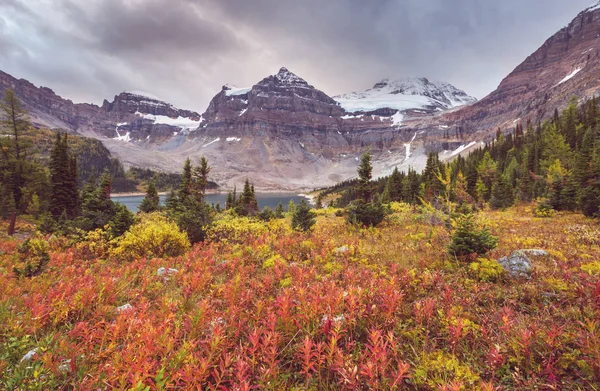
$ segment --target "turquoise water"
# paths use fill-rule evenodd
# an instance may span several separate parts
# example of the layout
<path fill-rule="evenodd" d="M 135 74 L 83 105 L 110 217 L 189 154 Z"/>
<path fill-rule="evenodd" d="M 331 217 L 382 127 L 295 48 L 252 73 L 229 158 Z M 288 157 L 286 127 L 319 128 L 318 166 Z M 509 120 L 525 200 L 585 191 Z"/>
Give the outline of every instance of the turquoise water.
<path fill-rule="evenodd" d="M 301 200 L 305 198 L 294 193 L 256 193 L 258 204 L 261 209 L 268 206 L 274 210 L 280 201 L 286 210 L 291 199 L 297 204 L 301 202 Z M 111 200 L 124 204 L 127 208 L 133 212 L 137 212 L 140 204 L 144 198 L 144 196 L 113 196 Z M 226 193 L 219 193 L 215 194 L 206 194 L 206 201 L 210 204 L 215 204 L 220 203 L 221 207 L 225 206 L 227 195 Z M 163 204 L 167 196 L 160 196 L 161 204 Z"/>

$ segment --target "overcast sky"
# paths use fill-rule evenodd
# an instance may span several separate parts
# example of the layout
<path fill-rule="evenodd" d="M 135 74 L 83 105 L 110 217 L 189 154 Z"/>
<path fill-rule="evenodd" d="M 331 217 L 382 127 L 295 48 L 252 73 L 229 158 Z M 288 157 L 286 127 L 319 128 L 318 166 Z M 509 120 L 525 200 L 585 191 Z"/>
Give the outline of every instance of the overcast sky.
<path fill-rule="evenodd" d="M 594 0 L 0 0 L 0 70 L 51 88 L 60 95 L 78 102 L 100 103 L 123 90 L 144 90 L 180 107 L 203 112 L 211 98 L 227 83 L 248 87 L 284 66 L 330 95 L 365 89 L 384 77 L 425 77 L 449 82 L 480 99 L 493 90 L 503 78 L 548 38 L 568 23 Z"/>

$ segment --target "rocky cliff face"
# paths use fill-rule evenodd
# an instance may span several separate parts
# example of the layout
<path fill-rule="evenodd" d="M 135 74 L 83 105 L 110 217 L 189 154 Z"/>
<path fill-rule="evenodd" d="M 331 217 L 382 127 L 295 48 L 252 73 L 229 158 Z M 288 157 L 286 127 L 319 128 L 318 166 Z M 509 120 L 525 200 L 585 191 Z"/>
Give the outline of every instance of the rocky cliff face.
<path fill-rule="evenodd" d="M 596 5 L 583 11 L 568 25 L 550 38 L 501 82 L 498 88 L 485 98 L 469 107 L 443 116 L 442 122 L 448 125 L 462 127 L 462 131 L 474 138 L 481 138 L 499 128 L 505 129 L 514 127 L 516 122 L 530 120 L 536 122 L 550 117 L 556 109 L 564 109 L 572 95 L 585 99 L 597 94 L 600 89 L 600 11 L 600 5 Z"/>
<path fill-rule="evenodd" d="M 192 111 L 178 109 L 167 103 L 147 94 L 136 92 L 125 92 L 115 96 L 113 102 L 104 101 L 102 107 L 91 104 L 76 104 L 55 94 L 49 87 L 37 87 L 25 79 L 17 79 L 5 73 L 0 71 L 0 95 L 7 89 L 13 89 L 29 111 L 32 121 L 36 126 L 54 129 L 59 129 L 101 139 L 113 139 L 130 142 L 138 142 L 150 145 L 161 143 L 171 139 L 175 133 L 185 132 L 192 128 L 197 128 L 200 122 L 200 115 Z"/>

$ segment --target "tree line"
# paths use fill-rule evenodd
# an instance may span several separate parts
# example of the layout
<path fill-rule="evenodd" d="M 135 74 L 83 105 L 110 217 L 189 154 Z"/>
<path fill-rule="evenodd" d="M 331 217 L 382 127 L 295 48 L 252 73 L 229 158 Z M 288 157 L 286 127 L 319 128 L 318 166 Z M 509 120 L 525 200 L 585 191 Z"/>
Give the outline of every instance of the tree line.
<path fill-rule="evenodd" d="M 596 99 L 592 98 L 580 106 L 575 98 L 562 113 L 555 111 L 552 119 L 535 125 L 528 121 L 524 127 L 520 122 L 514 130 L 506 134 L 498 130 L 494 140 L 465 157 L 459 156 L 449 163 L 441 162 L 437 153 L 429 153 L 424 171 L 420 174 L 411 168 L 405 173 L 396 168 L 390 176 L 366 183 L 360 179 L 348 182 L 336 204 L 341 208 L 365 199 L 365 194 L 383 204 L 395 201 L 416 204 L 428 203 L 441 208 L 447 191 L 450 200 L 466 210 L 488 205 L 497 209 L 507 208 L 519 202 L 537 201 L 537 214 L 543 215 L 562 210 L 579 211 L 588 216 L 600 217 L 600 117 Z"/>

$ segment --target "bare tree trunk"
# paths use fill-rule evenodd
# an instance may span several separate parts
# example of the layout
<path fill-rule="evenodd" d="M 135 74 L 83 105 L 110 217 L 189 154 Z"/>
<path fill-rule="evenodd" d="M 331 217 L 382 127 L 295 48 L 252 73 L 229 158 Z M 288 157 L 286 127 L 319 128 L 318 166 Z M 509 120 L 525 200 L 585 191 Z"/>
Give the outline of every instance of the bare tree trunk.
<path fill-rule="evenodd" d="M 10 221 L 8 229 L 8 234 L 9 236 L 13 236 L 15 232 L 15 228 L 17 216 L 17 213 L 15 212 L 11 215 L 10 220 Z"/>

